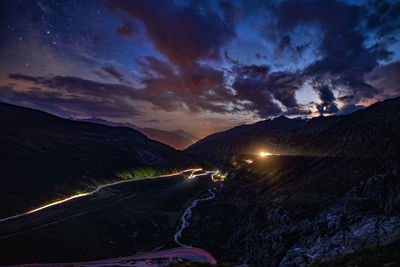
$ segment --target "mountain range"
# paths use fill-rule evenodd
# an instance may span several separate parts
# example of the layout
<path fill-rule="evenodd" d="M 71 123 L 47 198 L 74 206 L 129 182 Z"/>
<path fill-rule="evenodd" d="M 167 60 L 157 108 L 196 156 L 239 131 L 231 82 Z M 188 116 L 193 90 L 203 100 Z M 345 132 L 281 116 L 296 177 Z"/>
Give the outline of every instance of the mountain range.
<path fill-rule="evenodd" d="M 218 161 L 227 162 L 232 161 L 234 157 L 257 153 L 263 150 L 280 155 L 302 155 L 319 156 L 323 155 L 336 156 L 348 156 L 359 157 L 363 156 L 396 158 L 399 154 L 400 148 L 400 121 L 398 113 L 400 109 L 400 98 L 396 98 L 377 103 L 364 110 L 360 110 L 345 116 L 322 116 L 313 118 L 308 121 L 297 119 L 290 119 L 283 116 L 273 119 L 266 120 L 249 125 L 241 125 L 228 130 L 210 135 L 187 148 L 187 152 Z"/>
<path fill-rule="evenodd" d="M 117 174 L 127 170 L 133 177 L 140 168 L 149 168 L 158 172 L 163 170 L 207 165 L 208 161 L 229 173 L 226 180 L 218 185 L 206 177 L 186 180 L 182 177 L 154 180 L 111 188 L 98 195 L 28 219 L 16 225 L 12 222 L 0 228 L 3 233 L 19 233 L 18 237 L 5 239 L 3 251 L 9 251 L 6 264 L 22 262 L 19 256 L 12 256 L 11 252 L 22 248 L 27 251 L 26 261 L 44 260 L 49 257 L 47 251 L 53 251 L 51 258 L 58 261 L 71 259 L 92 260 L 107 256 L 114 257 L 135 251 L 150 251 L 161 246 L 166 249 L 176 246 L 173 236 L 187 207 L 191 207 L 196 199 L 208 199 L 212 190 L 214 197 L 192 206 L 188 223 L 180 238 L 180 242 L 209 251 L 219 262 L 257 266 L 349 266 L 356 261 L 359 266 L 369 266 L 377 262 L 383 266 L 396 266 L 400 260 L 391 255 L 399 246 L 400 230 L 400 97 L 379 102 L 365 109 L 344 116 L 322 116 L 307 120 L 280 117 L 240 126 L 206 137 L 182 151 L 149 139 L 141 133 L 130 128 L 105 126 L 95 123 L 66 120 L 42 112 L 6 104 L 0 104 L 1 146 L 1 213 L 11 215 L 25 206 L 36 206 L 42 202 L 120 178 Z M 71 220 L 35 230 L 44 222 L 59 221 L 62 214 Z M 77 217 L 73 211 L 86 209 L 97 211 Z M 24 232 L 25 225 L 31 225 L 35 231 Z M 259 154 L 263 151 L 273 155 L 263 157 Z M 69 234 L 79 235 L 79 242 Z M 73 248 L 76 243 L 83 244 L 77 249 Z"/>
<path fill-rule="evenodd" d="M 164 143 L 169 145 L 177 149 L 182 150 L 199 140 L 199 138 L 194 136 L 187 132 L 181 129 L 170 131 L 163 130 L 147 127 L 139 127 L 133 124 L 129 123 L 119 123 L 113 122 L 98 118 L 90 118 L 86 119 L 82 119 L 78 121 L 81 121 L 97 123 L 105 125 L 114 126 L 128 127 L 139 131 L 146 135 L 150 139 Z"/>
<path fill-rule="evenodd" d="M 361 262 L 360 266 L 384 266 L 399 263 L 400 259 L 379 257 L 379 265 L 372 265 L 374 254 L 357 253 L 359 248 L 386 244 L 400 238 L 400 97 L 383 101 L 345 116 L 316 117 L 307 122 L 294 120 L 282 117 L 250 125 L 243 125 L 221 133 L 214 134 L 189 147 L 186 151 L 211 159 L 219 160 L 220 164 L 232 166 L 229 177 L 224 183 L 224 187 L 217 195 L 215 201 L 206 203 L 196 211 L 197 216 L 186 235 L 187 240 L 198 240 L 199 236 L 215 236 L 214 243 L 200 242 L 194 244 L 212 252 L 224 262 L 246 263 L 256 266 L 333 266 L 340 261 L 340 266 L 353 266 L 350 262 Z M 392 245 L 376 248 L 382 256 L 398 247 L 398 241 Z M 276 155 L 261 157 L 258 152 L 263 150 Z M 204 216 L 211 216 L 213 220 L 203 221 Z M 223 232 L 217 231 L 223 226 Z"/>

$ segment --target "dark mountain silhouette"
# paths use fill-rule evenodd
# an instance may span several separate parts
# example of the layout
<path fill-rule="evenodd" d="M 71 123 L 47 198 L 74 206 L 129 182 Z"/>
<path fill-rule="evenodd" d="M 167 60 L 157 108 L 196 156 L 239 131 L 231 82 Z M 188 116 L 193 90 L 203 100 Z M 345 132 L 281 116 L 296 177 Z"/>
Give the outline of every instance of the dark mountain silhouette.
<path fill-rule="evenodd" d="M 389 158 L 399 156 L 400 150 L 400 98 L 395 98 L 376 103 L 365 109 L 357 111 L 349 115 L 337 117 L 325 117 L 313 119 L 302 128 L 298 129 L 291 134 L 286 140 L 282 140 L 281 150 L 288 150 L 295 154 L 320 155 L 361 157 L 370 157 Z"/>
<path fill-rule="evenodd" d="M 97 123 L 112 126 L 117 126 L 128 127 L 139 131 L 146 135 L 149 138 L 169 145 L 177 149 L 183 150 L 200 139 L 181 129 L 173 131 L 167 131 L 153 128 L 145 127 L 139 127 L 130 123 L 120 123 L 112 122 L 98 118 L 90 118 L 88 119 L 83 119 L 78 121 L 83 121 Z"/>
<path fill-rule="evenodd" d="M 242 154 L 247 154 L 256 153 L 262 150 L 275 151 L 276 145 L 281 138 L 287 136 L 296 129 L 305 125 L 307 122 L 301 119 L 290 119 L 284 116 L 281 116 L 277 118 L 261 121 L 254 124 L 246 125 L 241 125 L 228 130 L 210 135 L 190 146 L 186 150 L 187 152 L 200 155 L 203 157 L 216 161 L 225 162 L 232 160 L 232 157 Z"/>
<path fill-rule="evenodd" d="M 187 148 L 187 152 L 200 155 L 204 157 L 225 162 L 231 161 L 232 157 L 244 154 L 256 153 L 262 149 L 273 153 L 293 155 L 305 155 L 316 156 L 320 155 L 365 157 L 390 156 L 398 155 L 400 139 L 399 133 L 400 129 L 400 98 L 396 98 L 377 103 L 367 108 L 345 116 L 322 116 L 312 119 L 308 122 L 296 119 L 289 119 L 285 117 L 262 121 L 251 125 L 243 125 L 218 133 L 210 135 Z"/>
<path fill-rule="evenodd" d="M 329 258 L 353 252 L 359 248 L 367 246 L 378 246 L 400 238 L 400 97 L 377 103 L 363 110 L 344 116 L 318 117 L 291 129 L 288 134 L 280 134 L 280 131 L 269 127 L 274 121 L 265 121 L 263 127 L 258 128 L 257 124 L 241 126 L 208 137 L 189 147 L 188 151 L 207 157 L 213 157 L 208 151 L 213 145 L 225 164 L 237 162 L 223 188 L 217 195 L 216 200 L 205 204 L 196 214 L 200 218 L 211 216 L 212 220 L 197 220 L 186 233 L 187 240 L 196 240 L 201 232 L 201 236 L 217 236 L 213 244 L 202 242 L 195 243 L 226 262 L 244 262 L 260 266 L 306 266 L 313 262 L 313 266 L 318 266 L 318 258 Z M 269 144 L 269 148 L 280 155 L 262 158 L 257 155 L 249 153 L 253 139 L 262 144 Z M 354 253 L 339 259 L 336 263 L 345 259 L 365 262 L 368 257 L 365 253 Z M 393 252 L 393 246 L 378 247 L 380 256 Z M 243 161 L 244 157 L 253 159 L 254 163 L 250 164 Z M 265 132 L 264 143 L 261 139 L 259 132 Z M 230 146 L 223 140 L 232 140 Z M 217 229 L 223 225 L 223 234 Z"/>
<path fill-rule="evenodd" d="M 148 191 L 145 195 L 80 218 L 5 240 L 5 251 L 31 247 L 36 244 L 35 250 L 46 259 L 49 250 L 60 251 L 59 259 L 93 256 L 99 258 L 106 254 L 112 257 L 138 251 L 149 251 L 162 244 L 168 248 L 176 246 L 172 239 L 184 210 L 196 198 L 210 196 L 208 188 L 213 188 L 215 198 L 200 203 L 193 208 L 189 224 L 180 239 L 182 243 L 201 248 L 211 253 L 219 262 L 244 263 L 255 266 L 331 266 L 353 258 L 362 266 L 373 252 L 379 251 L 377 257 L 390 254 L 397 249 L 400 236 L 400 97 L 384 101 L 345 116 L 316 117 L 308 121 L 289 119 L 285 117 L 262 121 L 251 125 L 242 125 L 223 132 L 211 135 L 191 146 L 186 150 L 196 156 L 215 160 L 230 173 L 220 187 L 205 176 L 203 180 L 186 180 L 182 177 L 121 186 L 94 199 L 84 199 L 82 204 L 74 203 L 80 209 L 97 207 L 99 202 L 104 204 L 135 192 Z M 184 166 L 197 163 L 184 153 L 148 139 L 142 134 L 132 129 L 64 120 L 44 113 L 2 104 L 2 140 L 7 140 L 1 151 L 1 177 L 6 177 L 0 186 L 5 205 L 1 210 L 16 209 L 32 198 L 44 199 L 43 194 L 50 192 L 65 192 L 65 188 L 75 188 L 95 182 L 100 178 L 105 181 L 116 172 L 136 164 L 142 166 L 143 155 L 152 154 L 155 161 L 145 162 L 148 166 Z M 15 226 L 11 220 L 2 230 L 12 234 L 15 229 L 25 229 L 25 223 L 40 224 L 42 219 L 32 218 Z M 58 217 L 59 213 L 70 214 L 74 209 L 73 203 L 51 214 L 43 213 L 43 217 Z M 74 247 L 77 242 L 69 233 L 79 236 L 80 249 L 60 249 Z M 281 154 L 265 157 L 257 155 L 260 150 Z M 6 263 L 19 263 L 17 255 Z M 163 189 L 158 194 L 152 194 L 154 188 Z M 249 158 L 254 161 L 250 164 L 242 160 Z M 27 259 L 37 259 L 33 252 Z M 357 249 L 372 246 L 376 247 L 363 250 Z M 38 240 L 48 240 L 43 245 Z M 92 236 L 99 236 L 100 243 Z M 58 240 L 53 236 L 63 236 Z"/>
<path fill-rule="evenodd" d="M 125 127 L 114 127 L 102 125 L 95 123 L 81 122 L 64 119 L 40 111 L 8 104 L 0 103 L 0 138 L 1 142 L 0 151 L 0 209 L 2 214 L 12 214 L 43 203 L 65 196 L 69 196 L 78 191 L 85 191 L 99 184 L 122 179 L 116 176 L 120 172 L 145 168 L 149 168 L 159 172 L 197 165 L 196 160 L 169 146 L 149 139 L 143 134 L 136 130 Z"/>

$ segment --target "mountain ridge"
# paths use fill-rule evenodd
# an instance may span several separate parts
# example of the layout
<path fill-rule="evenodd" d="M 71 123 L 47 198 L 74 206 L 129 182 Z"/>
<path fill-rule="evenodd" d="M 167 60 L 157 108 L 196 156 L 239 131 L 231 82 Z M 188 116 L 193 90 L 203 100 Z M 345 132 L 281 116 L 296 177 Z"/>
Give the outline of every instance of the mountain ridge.
<path fill-rule="evenodd" d="M 168 172 L 175 169 L 198 166 L 201 161 L 167 145 L 147 138 L 143 133 L 128 127 L 114 127 L 91 122 L 82 122 L 70 120 L 37 110 L 4 103 L 0 103 L 0 138 L 2 145 L 0 149 L 0 181 L 1 213 L 11 214 L 52 200 L 70 196 L 79 191 L 86 191 L 99 185 L 122 179 L 119 173 L 129 172 L 134 178 L 141 169 L 146 169 L 155 174 Z"/>
<path fill-rule="evenodd" d="M 148 127 L 140 127 L 130 123 L 124 122 L 126 123 L 119 123 L 113 122 L 98 118 L 76 119 L 71 118 L 72 120 L 90 122 L 111 126 L 117 126 L 128 127 L 137 130 L 141 132 L 151 139 L 171 146 L 176 149 L 183 150 L 187 147 L 199 140 L 199 138 L 194 136 L 187 132 L 181 129 L 178 129 L 173 131 L 169 131 Z"/>
<path fill-rule="evenodd" d="M 348 115 L 334 116 L 322 116 L 313 118 L 307 122 L 303 121 L 298 122 L 294 119 L 280 117 L 272 120 L 267 120 L 247 125 L 242 125 L 217 133 L 208 136 L 188 147 L 185 151 L 215 160 L 221 159 L 225 162 L 232 161 L 232 157 L 241 154 L 257 153 L 262 150 L 278 154 L 307 155 L 329 154 L 361 156 L 371 153 L 362 147 L 362 137 L 368 139 L 369 144 L 376 153 L 387 153 L 373 143 L 372 139 L 377 140 L 385 134 L 390 134 L 391 138 L 396 139 L 394 148 L 398 148 L 396 134 L 400 129 L 399 123 L 400 97 L 373 104 L 368 108 L 356 111 Z M 214 157 L 210 152 L 210 147 L 217 151 L 218 156 Z M 378 129 L 383 128 L 385 132 L 375 132 L 374 128 Z M 394 115 L 384 117 L 386 113 Z M 390 152 L 396 150 L 389 147 Z M 362 132 L 355 136 L 362 128 Z M 230 144 L 236 148 L 229 148 Z M 276 123 L 281 120 L 285 123 Z M 361 147 L 356 149 L 355 144 Z M 349 152 L 353 149 L 354 153 Z"/>

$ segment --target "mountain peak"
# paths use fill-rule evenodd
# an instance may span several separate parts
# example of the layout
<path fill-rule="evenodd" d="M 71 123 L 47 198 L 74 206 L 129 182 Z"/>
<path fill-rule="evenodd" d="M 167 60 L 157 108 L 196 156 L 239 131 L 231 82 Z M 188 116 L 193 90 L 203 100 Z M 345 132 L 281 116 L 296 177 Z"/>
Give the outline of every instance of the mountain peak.
<path fill-rule="evenodd" d="M 279 120 L 277 121 L 282 120 L 280 121 L 288 120 L 292 120 L 283 115 L 280 115 L 280 116 L 273 119 L 274 120 Z"/>

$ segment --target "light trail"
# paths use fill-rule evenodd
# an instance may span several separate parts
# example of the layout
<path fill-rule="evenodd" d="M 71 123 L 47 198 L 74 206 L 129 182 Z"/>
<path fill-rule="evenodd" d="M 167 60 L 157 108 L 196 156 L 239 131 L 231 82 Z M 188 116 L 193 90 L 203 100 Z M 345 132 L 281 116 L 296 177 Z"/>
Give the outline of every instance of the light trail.
<path fill-rule="evenodd" d="M 69 201 L 75 199 L 83 197 L 94 194 L 98 192 L 102 189 L 111 186 L 124 183 L 132 182 L 149 179 L 159 178 L 166 177 L 170 177 L 179 175 L 183 175 L 184 173 L 191 172 L 187 179 L 192 179 L 196 177 L 206 175 L 210 173 L 216 174 L 220 171 L 204 171 L 204 173 L 198 174 L 193 173 L 204 170 L 201 168 L 191 168 L 193 169 L 188 169 L 178 172 L 154 177 L 150 177 L 138 179 L 120 181 L 100 186 L 91 192 L 78 194 L 59 201 L 54 202 L 23 213 L 8 217 L 0 219 L 0 223 L 10 220 L 18 218 L 29 215 L 42 210 L 61 204 Z"/>
<path fill-rule="evenodd" d="M 198 262 L 206 262 L 210 264 L 217 264 L 217 262 L 213 256 L 208 252 L 201 249 L 192 247 L 191 248 L 179 247 L 181 248 L 176 248 L 164 250 L 153 252 L 149 252 L 128 256 L 113 258 L 99 260 L 95 261 L 87 262 L 72 262 L 56 263 L 42 264 L 38 263 L 17 265 L 23 267 L 29 267 L 33 266 L 42 267 L 69 266 L 91 267 L 94 266 L 150 266 L 148 265 L 157 266 L 168 266 L 174 259 L 181 258 L 190 260 Z M 164 262 L 160 262 L 160 258 L 164 260 Z"/>
<path fill-rule="evenodd" d="M 82 194 L 74 195 L 74 196 L 67 198 L 63 200 L 57 201 L 52 203 L 38 208 L 30 211 L 25 212 L 25 214 L 28 214 L 36 212 L 46 208 L 60 204 L 76 198 L 82 197 L 91 194 L 89 193 L 84 193 Z"/>
<path fill-rule="evenodd" d="M 222 173 L 218 170 L 219 171 L 214 171 L 212 175 L 211 176 L 212 181 L 214 182 L 218 182 L 225 181 L 223 180 L 227 177 L 227 173 L 223 174 L 220 174 Z M 217 178 L 214 176 L 218 176 L 218 178 Z"/>
<path fill-rule="evenodd" d="M 204 171 L 204 173 L 199 174 L 195 174 L 195 172 L 202 171 L 204 170 L 200 168 L 198 169 L 194 169 L 188 177 L 188 179 L 192 179 L 199 176 L 203 176 L 208 174 L 211 173 L 216 172 L 214 171 Z"/>

